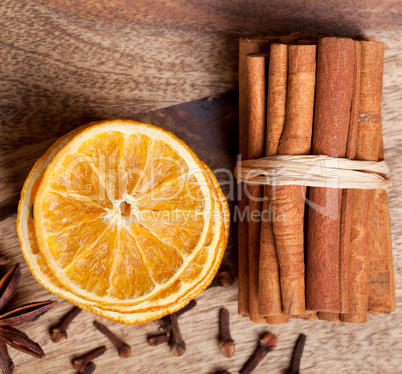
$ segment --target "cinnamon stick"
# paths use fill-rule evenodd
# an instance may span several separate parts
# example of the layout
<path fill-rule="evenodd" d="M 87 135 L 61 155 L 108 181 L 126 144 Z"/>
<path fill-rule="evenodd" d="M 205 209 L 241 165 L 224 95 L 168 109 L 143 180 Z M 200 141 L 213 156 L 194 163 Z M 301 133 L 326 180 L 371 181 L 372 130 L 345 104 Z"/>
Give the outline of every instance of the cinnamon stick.
<path fill-rule="evenodd" d="M 349 274 L 350 242 L 351 221 L 354 195 L 354 189 L 346 189 L 342 191 L 340 234 L 340 312 L 344 313 L 348 311 L 348 296 Z M 360 42 L 354 41 L 355 49 L 353 87 L 351 109 L 346 152 L 346 158 L 350 159 L 354 159 L 356 154 L 357 136 L 359 115 L 361 75 L 361 51 Z M 339 316 L 334 317 L 334 319 L 339 321 Z"/>
<path fill-rule="evenodd" d="M 258 297 L 259 313 L 265 316 L 276 316 L 283 314 L 282 308 L 279 271 L 279 267 L 272 227 L 272 212 L 271 212 L 268 199 L 270 187 L 264 185 L 264 190 L 263 213 L 261 225 L 260 253 L 259 268 L 259 290 Z M 271 44 L 268 78 L 267 101 L 267 120 L 265 156 L 277 155 L 277 150 L 282 133 L 285 120 L 286 94 L 287 84 L 288 62 L 288 46 L 283 44 Z M 287 322 L 288 318 L 282 316 L 279 320 Z M 273 324 L 274 317 L 269 323 Z"/>
<path fill-rule="evenodd" d="M 384 218 L 379 218 L 377 222 L 382 222 L 382 231 L 386 241 L 387 241 L 387 250 L 389 267 L 390 277 L 390 298 L 391 312 L 395 311 L 396 307 L 395 281 L 393 259 L 393 257 L 391 227 L 390 215 L 389 210 L 388 193 L 386 193 L 384 197 L 384 192 L 381 190 L 375 192 L 380 194 L 378 201 L 383 201 L 382 207 L 381 211 L 384 212 L 383 215 Z M 385 158 L 383 139 L 382 124 L 381 125 L 379 141 L 379 161 L 384 160 Z M 374 210 L 378 206 L 375 199 L 375 203 Z"/>
<path fill-rule="evenodd" d="M 305 310 L 304 242 L 304 214 L 306 187 L 294 185 L 295 186 L 279 186 L 271 188 L 269 199 L 271 205 L 273 217 L 273 229 L 280 270 L 280 281 L 283 313 L 290 315 L 303 314 Z M 285 125 L 278 149 L 278 154 L 300 155 L 310 154 L 313 120 L 316 62 L 316 45 L 294 45 L 289 47 L 289 67 Z"/>
<path fill-rule="evenodd" d="M 380 232 L 373 232 L 371 227 L 374 213 L 374 206 L 375 190 L 356 190 L 354 196 L 351 234 L 350 253 L 349 309 L 348 313 L 341 316 L 343 322 L 365 323 L 367 319 L 368 299 L 368 272 L 370 243 L 377 241 L 376 237 Z M 381 105 L 384 44 L 373 41 L 371 42 L 361 42 L 361 82 L 358 139 L 357 140 L 356 159 L 378 161 L 379 140 L 381 125 Z"/>
<path fill-rule="evenodd" d="M 284 324 L 289 322 L 289 316 L 284 314 L 285 313 L 279 313 L 279 314 L 271 316 L 266 316 L 265 319 L 267 324 L 273 325 Z"/>
<path fill-rule="evenodd" d="M 352 97 L 355 48 L 353 40 L 346 38 L 331 38 L 321 38 L 317 44 L 317 75 L 312 150 L 312 154 L 323 154 L 338 157 L 345 157 Z M 342 193 L 340 189 L 311 187 L 309 197 L 309 206 L 307 236 L 306 281 L 306 309 L 313 310 L 335 312 L 340 312 L 341 308 L 340 293 L 340 213 Z"/>
<path fill-rule="evenodd" d="M 268 79 L 267 110 L 267 121 L 266 156 L 276 155 L 283 130 L 285 122 L 286 106 L 287 81 L 288 67 L 288 46 L 284 44 L 272 44 L 270 50 L 270 55 Z"/>
<path fill-rule="evenodd" d="M 350 237 L 351 223 L 353 204 L 354 189 L 344 189 L 342 192 L 340 230 L 340 312 L 345 314 L 348 310 L 349 267 L 350 247 Z M 361 52 L 360 43 L 355 40 L 355 53 L 352 101 L 346 152 L 346 157 L 350 159 L 355 159 L 359 113 L 360 91 L 361 59 Z M 340 316 L 338 313 L 324 312 L 318 312 L 319 319 L 332 322 L 340 322 Z"/>
<path fill-rule="evenodd" d="M 373 216 L 371 226 L 373 232 L 378 234 L 371 241 L 369 252 L 370 261 L 369 266 L 368 312 L 371 314 L 376 314 L 391 313 L 396 309 L 394 272 L 392 249 L 391 224 L 390 220 L 388 196 L 387 192 L 382 190 L 376 190 L 375 192 Z M 384 160 L 384 152 L 382 132 L 380 130 L 379 145 L 379 160 Z"/>
<path fill-rule="evenodd" d="M 249 84 L 247 88 L 247 100 L 249 104 L 248 119 L 248 159 L 257 159 L 264 156 L 265 144 L 265 56 L 258 54 L 249 54 L 246 58 L 246 73 Z M 249 311 L 250 318 L 253 322 L 262 323 L 266 323 L 265 319 L 258 310 L 259 262 L 262 202 L 263 188 L 259 185 L 248 185 L 249 211 L 250 216 L 249 227 L 249 236 L 248 240 L 249 250 Z"/>
<path fill-rule="evenodd" d="M 239 152 L 242 159 L 244 160 L 248 159 L 248 122 L 250 106 L 249 99 L 247 95 L 249 84 L 248 78 L 246 72 L 246 64 L 247 54 L 254 53 L 268 53 L 271 43 L 271 38 L 263 38 L 241 38 L 239 44 Z M 248 272 L 249 268 L 248 259 L 248 201 L 247 196 L 244 190 L 245 185 L 240 183 L 238 197 L 239 201 L 238 238 L 238 314 L 244 316 L 249 316 L 249 281 Z"/>
<path fill-rule="evenodd" d="M 242 160 L 248 159 L 248 120 L 250 105 L 247 94 L 247 88 L 249 84 L 246 72 L 246 56 L 251 53 L 262 54 L 269 54 L 271 43 L 281 43 L 288 44 L 297 41 L 299 37 L 299 33 L 293 33 L 285 35 L 241 38 L 239 44 L 239 150 Z M 244 184 L 240 184 L 238 191 L 239 208 L 238 234 L 238 314 L 245 316 L 249 316 L 249 279 L 248 272 L 249 268 L 248 259 L 248 204 L 247 193 Z"/>
<path fill-rule="evenodd" d="M 346 322 L 363 323 L 367 322 L 368 298 L 368 272 L 370 243 L 379 233 L 372 232 L 371 226 L 374 203 L 375 190 L 356 190 L 354 194 L 351 232 L 350 255 L 350 269 L 348 313 L 341 315 L 341 321 Z M 377 161 L 379 152 L 379 140 L 381 125 L 381 105 L 384 44 L 379 42 L 371 41 L 362 41 L 361 46 L 361 79 L 360 102 L 356 154 L 356 159 L 363 160 Z"/>
<path fill-rule="evenodd" d="M 340 313 L 324 312 L 318 312 L 317 315 L 319 320 L 323 320 L 329 322 L 341 322 L 340 315 Z"/>
<path fill-rule="evenodd" d="M 310 320 L 308 321 L 318 320 L 318 312 L 306 311 L 306 313 L 297 315 L 294 315 L 290 316 L 290 318 L 295 319 Z"/>
<path fill-rule="evenodd" d="M 383 190 L 375 190 L 373 214 L 371 224 L 371 228 L 373 235 L 370 243 L 369 254 L 368 291 L 368 312 L 371 314 L 377 314 L 390 313 L 395 310 L 395 295 L 394 274 L 392 250 L 392 243 L 388 196 L 387 192 Z M 378 60 L 374 62 L 378 68 L 372 72 L 377 74 L 374 78 L 377 82 L 374 103 L 371 107 L 365 109 L 370 109 L 369 115 L 380 121 L 379 128 L 379 146 L 378 157 L 380 161 L 385 159 L 382 131 L 381 116 L 381 103 L 383 63 L 383 53 L 379 52 Z"/>
<path fill-rule="evenodd" d="M 244 218 L 244 213 L 248 214 L 247 206 L 248 205 L 244 191 L 245 184 L 241 183 L 238 186 L 240 193 L 240 199 L 238 205 L 239 212 L 238 227 L 238 314 L 245 317 L 249 317 L 249 309 L 248 264 L 248 219 Z M 243 158 L 247 160 L 247 157 Z"/>

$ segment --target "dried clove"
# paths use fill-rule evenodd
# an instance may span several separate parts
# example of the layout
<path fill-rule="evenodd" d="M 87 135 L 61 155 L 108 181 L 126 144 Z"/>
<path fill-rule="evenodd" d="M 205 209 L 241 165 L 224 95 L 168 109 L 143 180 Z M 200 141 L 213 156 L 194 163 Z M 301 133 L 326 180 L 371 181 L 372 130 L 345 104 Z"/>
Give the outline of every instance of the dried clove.
<path fill-rule="evenodd" d="M 190 302 L 181 309 L 176 312 L 175 313 L 178 318 L 184 314 L 185 313 L 193 309 L 197 304 L 198 303 L 194 300 L 191 300 Z"/>
<path fill-rule="evenodd" d="M 96 367 L 96 366 L 93 362 L 89 362 L 82 373 L 83 374 L 91 374 L 95 371 Z"/>
<path fill-rule="evenodd" d="M 239 374 L 248 374 L 252 372 L 258 365 L 267 354 L 268 352 L 272 351 L 276 348 L 277 342 L 277 336 L 271 333 L 267 332 L 260 340 L 257 348 L 252 355 L 239 372 Z"/>
<path fill-rule="evenodd" d="M 147 339 L 150 346 L 157 346 L 168 342 L 170 338 L 169 335 L 164 332 L 164 333 L 148 336 L 148 338 Z"/>
<path fill-rule="evenodd" d="M 232 357 L 235 352 L 235 341 L 231 337 L 230 333 L 229 318 L 229 312 L 226 308 L 222 308 L 219 313 L 219 346 L 223 355 L 228 358 Z"/>
<path fill-rule="evenodd" d="M 155 321 L 159 324 L 159 328 L 163 329 L 165 331 L 166 335 L 170 336 L 171 324 L 170 315 L 167 315 Z M 191 300 L 188 304 L 181 309 L 176 312 L 175 313 L 177 318 L 178 318 L 195 307 L 198 303 L 194 300 Z"/>
<path fill-rule="evenodd" d="M 234 282 L 234 278 L 232 274 L 228 271 L 221 271 L 215 277 L 211 283 L 208 287 L 209 288 L 218 287 L 216 286 L 225 287 L 230 287 Z"/>
<path fill-rule="evenodd" d="M 306 335 L 302 334 L 300 334 L 297 341 L 295 346 L 294 349 L 290 366 L 286 374 L 298 374 L 300 373 L 300 369 L 301 359 L 305 344 L 306 340 Z"/>
<path fill-rule="evenodd" d="M 171 323 L 171 352 L 176 356 L 180 356 L 184 354 L 186 350 L 186 346 L 181 334 L 176 313 L 174 313 L 170 315 Z"/>
<path fill-rule="evenodd" d="M 159 330 L 164 332 L 167 336 L 170 336 L 171 325 L 170 320 L 170 315 L 167 315 L 155 321 L 159 326 Z"/>
<path fill-rule="evenodd" d="M 234 282 L 234 278 L 230 272 L 228 271 L 223 271 L 218 274 L 218 276 L 219 284 L 223 287 L 228 287 L 232 286 Z"/>
<path fill-rule="evenodd" d="M 163 333 L 148 336 L 148 343 L 152 346 L 156 346 L 161 344 L 170 342 L 171 350 L 174 355 L 178 356 L 183 355 L 186 349 L 185 344 L 181 336 L 181 335 L 177 320 L 180 316 L 194 308 L 197 304 L 195 300 L 191 300 L 186 306 L 174 313 L 163 317 L 155 321 L 163 331 Z M 172 331 L 174 330 L 173 326 L 172 319 L 174 319 L 175 327 L 176 332 Z"/>
<path fill-rule="evenodd" d="M 104 345 L 100 347 L 96 348 L 86 353 L 81 356 L 74 358 L 72 362 L 73 368 L 79 372 L 79 373 L 83 373 L 85 370 L 88 364 L 94 359 L 98 357 L 99 357 L 105 353 L 107 349 Z"/>
<path fill-rule="evenodd" d="M 51 340 L 55 343 L 61 342 L 62 341 L 68 338 L 67 330 L 72 321 L 80 314 L 81 310 L 80 308 L 76 307 L 74 307 L 66 314 L 62 317 L 57 325 L 51 327 L 49 333 L 50 331 Z"/>
<path fill-rule="evenodd" d="M 94 321 L 94 326 L 111 341 L 118 351 L 119 357 L 123 358 L 127 358 L 131 356 L 131 347 L 120 339 L 104 325 L 96 321 Z"/>

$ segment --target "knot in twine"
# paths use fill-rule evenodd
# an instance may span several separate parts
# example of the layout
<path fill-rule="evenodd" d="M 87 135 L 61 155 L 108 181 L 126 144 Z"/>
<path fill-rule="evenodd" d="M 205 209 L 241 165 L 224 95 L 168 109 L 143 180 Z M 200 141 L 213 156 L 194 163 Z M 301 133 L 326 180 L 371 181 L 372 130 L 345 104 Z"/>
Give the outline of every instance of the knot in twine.
<path fill-rule="evenodd" d="M 314 187 L 320 187 L 344 189 L 383 189 L 390 192 L 392 186 L 392 181 L 377 173 L 385 175 L 389 173 L 389 168 L 386 161 L 371 161 L 351 160 L 344 158 L 335 158 L 323 155 L 278 155 L 252 160 L 238 161 L 236 165 L 235 176 L 238 182 L 257 185 L 298 185 Z"/>

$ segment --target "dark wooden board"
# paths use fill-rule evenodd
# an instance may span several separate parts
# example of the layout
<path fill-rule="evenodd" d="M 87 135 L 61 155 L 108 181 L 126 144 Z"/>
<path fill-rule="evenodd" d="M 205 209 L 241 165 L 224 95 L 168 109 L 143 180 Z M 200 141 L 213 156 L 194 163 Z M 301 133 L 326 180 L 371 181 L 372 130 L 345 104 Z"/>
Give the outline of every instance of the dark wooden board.
<path fill-rule="evenodd" d="M 155 1 L 99 0 L 78 1 L 66 0 L 3 0 L 0 5 L 0 219 L 0 253 L 22 264 L 22 278 L 15 302 L 19 304 L 35 300 L 58 299 L 50 294 L 34 280 L 23 260 L 15 231 L 16 207 L 21 187 L 32 165 L 58 137 L 79 126 L 94 120 L 113 118 L 136 118 L 157 124 L 170 130 L 187 142 L 213 170 L 233 167 L 237 150 L 236 117 L 236 92 L 232 91 L 222 96 L 216 95 L 237 88 L 238 39 L 243 34 L 254 34 L 270 31 L 312 31 L 342 35 L 360 34 L 373 35 L 386 43 L 383 110 L 386 156 L 390 164 L 394 187 L 390 194 L 397 294 L 397 312 L 389 316 L 370 317 L 367 326 L 341 325 L 319 322 L 292 321 L 289 325 L 271 327 L 256 325 L 237 315 L 237 288 L 207 290 L 197 298 L 198 306 L 180 321 L 188 350 L 182 358 L 173 357 L 166 346 L 151 349 L 146 342 L 146 335 L 155 331 L 155 325 L 125 326 L 106 321 L 107 325 L 133 346 L 133 357 L 127 360 L 119 359 L 113 348 L 91 325 L 95 317 L 89 313 L 82 313 L 71 327 L 69 340 L 55 345 L 49 339 L 47 331 L 50 325 L 71 306 L 61 299 L 54 309 L 38 321 L 23 328 L 33 339 L 41 344 L 48 356 L 42 361 L 10 349 L 18 373 L 62 374 L 73 373 L 69 361 L 74 355 L 106 343 L 109 351 L 96 361 L 99 373 L 145 374 L 152 372 L 172 374 L 212 373 L 219 368 L 236 373 L 255 347 L 257 335 L 270 329 L 280 337 L 278 346 L 254 373 L 282 373 L 287 365 L 293 345 L 299 333 L 304 332 L 308 337 L 302 368 L 303 373 L 399 373 L 402 366 L 402 315 L 399 310 L 402 304 L 402 213 L 400 208 L 402 189 L 401 150 L 402 140 L 401 111 L 402 63 L 401 1 L 368 1 L 363 4 L 350 1 L 240 1 Z M 221 357 L 217 344 L 218 309 L 225 304 L 231 312 L 232 334 L 237 343 L 237 352 L 231 360 Z M 232 224 L 230 240 L 224 262 L 236 271 L 236 227 Z M 228 178 L 224 172 L 217 172 L 226 193 Z M 202 97 L 210 99 L 190 101 Z"/>

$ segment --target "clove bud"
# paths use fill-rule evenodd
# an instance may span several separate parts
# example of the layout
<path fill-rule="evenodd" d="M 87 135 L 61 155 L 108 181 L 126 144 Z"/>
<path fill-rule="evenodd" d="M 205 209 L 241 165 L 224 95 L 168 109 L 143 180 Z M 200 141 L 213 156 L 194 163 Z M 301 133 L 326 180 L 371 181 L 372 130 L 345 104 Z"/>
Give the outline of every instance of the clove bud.
<path fill-rule="evenodd" d="M 228 271 L 224 270 L 225 271 L 220 271 L 215 277 L 211 283 L 208 287 L 209 288 L 218 287 L 216 286 L 224 287 L 228 287 L 232 286 L 234 282 L 234 278 L 232 274 Z"/>
<path fill-rule="evenodd" d="M 105 353 L 107 349 L 105 346 L 101 346 L 92 350 L 81 356 L 75 358 L 72 362 L 73 368 L 79 372 L 79 373 L 83 373 L 85 370 L 88 364 L 94 359 L 99 357 Z"/>
<path fill-rule="evenodd" d="M 302 334 L 300 334 L 295 346 L 294 349 L 291 362 L 290 367 L 286 374 L 300 374 L 300 369 L 301 359 L 305 344 L 306 340 L 306 335 Z"/>
<path fill-rule="evenodd" d="M 171 322 L 170 315 L 167 315 L 155 321 L 159 324 L 159 328 L 163 329 L 168 336 L 170 335 L 171 326 Z M 191 300 L 188 304 L 181 309 L 176 312 L 175 313 L 177 317 L 178 318 L 195 307 L 198 303 L 194 300 Z"/>
<path fill-rule="evenodd" d="M 223 355 L 228 358 L 232 357 L 235 352 L 235 341 L 231 337 L 230 333 L 229 318 L 229 312 L 226 308 L 222 308 L 219 313 L 219 327 L 220 331 L 219 336 L 219 346 Z"/>
<path fill-rule="evenodd" d="M 89 362 L 86 367 L 82 373 L 83 374 L 91 374 L 95 371 L 96 367 L 96 366 L 93 362 Z"/>
<path fill-rule="evenodd" d="M 277 336 L 271 333 L 267 332 L 260 340 L 257 348 L 252 355 L 239 372 L 239 374 L 250 374 L 259 364 L 262 360 L 268 353 L 268 352 L 272 351 L 276 348 L 277 342 Z"/>
<path fill-rule="evenodd" d="M 186 346 L 181 334 L 176 313 L 174 313 L 170 315 L 171 323 L 171 352 L 176 356 L 180 356 L 184 354 L 186 350 Z"/>
<path fill-rule="evenodd" d="M 185 313 L 189 311 L 194 308 L 197 304 L 195 300 L 191 300 L 186 306 L 174 313 L 170 315 L 167 315 L 155 321 L 158 323 L 160 329 L 162 329 L 165 333 L 152 335 L 147 338 L 149 345 L 154 346 L 169 342 L 171 339 L 171 348 L 172 352 L 176 355 L 182 355 L 185 351 L 185 343 L 181 337 L 180 330 L 178 326 L 177 319 Z M 175 316 L 177 330 L 176 334 L 179 333 L 181 340 L 180 344 L 183 346 L 176 346 L 177 342 L 173 341 L 173 330 L 172 326 L 171 317 L 174 314 Z"/>
<path fill-rule="evenodd" d="M 218 276 L 219 284 L 223 287 L 229 287 L 234 284 L 234 279 L 232 275 L 229 271 L 223 271 L 218 274 Z"/>
<path fill-rule="evenodd" d="M 111 341 L 116 348 L 118 352 L 119 357 L 123 358 L 127 358 L 131 356 L 131 347 L 120 339 L 111 331 L 104 325 L 96 321 L 94 321 L 94 326 L 104 335 Z"/>
<path fill-rule="evenodd" d="M 76 307 L 74 307 L 65 315 L 61 318 L 58 324 L 50 328 L 50 332 L 51 340 L 55 343 L 61 342 L 62 341 L 68 338 L 67 331 L 68 328 L 72 321 L 80 314 L 81 310 L 80 308 Z"/>
<path fill-rule="evenodd" d="M 147 339 L 150 346 L 157 346 L 161 344 L 166 343 L 169 341 L 169 335 L 167 335 L 164 331 L 164 333 L 148 336 L 148 338 Z"/>

